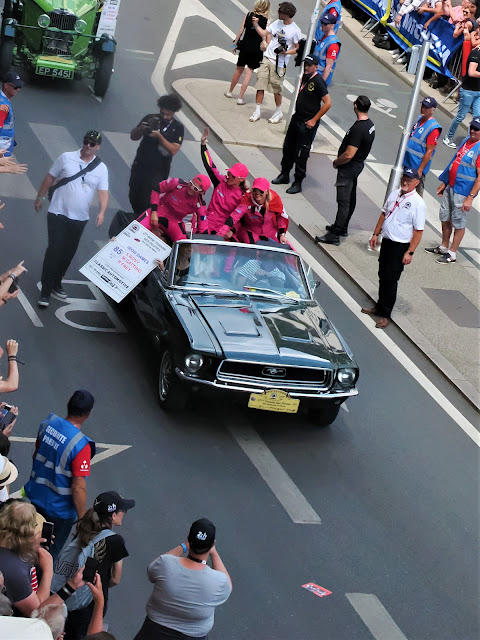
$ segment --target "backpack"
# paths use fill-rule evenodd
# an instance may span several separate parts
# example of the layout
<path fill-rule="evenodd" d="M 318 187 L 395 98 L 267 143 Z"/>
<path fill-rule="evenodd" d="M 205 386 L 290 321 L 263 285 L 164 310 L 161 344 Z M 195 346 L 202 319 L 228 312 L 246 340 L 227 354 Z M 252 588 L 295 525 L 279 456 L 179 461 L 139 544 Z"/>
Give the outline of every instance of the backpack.
<path fill-rule="evenodd" d="M 75 575 L 80 567 L 84 566 L 87 557 L 93 557 L 94 553 L 94 547 L 97 543 L 106 538 L 115 534 L 109 529 L 105 529 L 100 532 L 83 548 L 80 547 L 75 539 L 71 540 L 62 550 L 55 564 L 54 573 L 51 585 L 51 592 L 56 593 L 71 578 Z M 92 601 L 93 597 L 90 589 L 86 584 L 78 589 L 67 599 L 65 603 L 69 611 L 81 609 L 87 606 Z"/>

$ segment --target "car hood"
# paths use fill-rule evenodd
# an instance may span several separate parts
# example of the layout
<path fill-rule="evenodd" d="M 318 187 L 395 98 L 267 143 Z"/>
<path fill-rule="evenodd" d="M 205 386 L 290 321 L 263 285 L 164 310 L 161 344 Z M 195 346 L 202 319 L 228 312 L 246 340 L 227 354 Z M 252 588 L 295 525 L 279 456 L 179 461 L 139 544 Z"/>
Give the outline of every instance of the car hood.
<path fill-rule="evenodd" d="M 56 9 L 65 9 L 78 16 L 81 16 L 97 7 L 97 2 L 94 0 L 36 0 L 36 4 L 47 13 Z"/>
<path fill-rule="evenodd" d="M 201 315 L 204 325 L 208 326 L 226 358 L 230 359 L 290 364 L 302 366 L 319 366 L 327 368 L 334 368 L 345 361 L 345 351 L 343 343 L 321 308 L 316 304 L 297 302 L 290 304 L 284 301 L 256 300 L 247 298 L 244 303 L 234 299 L 222 300 L 215 296 L 190 295 L 190 299 L 197 313 Z M 195 349 L 195 336 L 193 336 L 193 345 Z"/>

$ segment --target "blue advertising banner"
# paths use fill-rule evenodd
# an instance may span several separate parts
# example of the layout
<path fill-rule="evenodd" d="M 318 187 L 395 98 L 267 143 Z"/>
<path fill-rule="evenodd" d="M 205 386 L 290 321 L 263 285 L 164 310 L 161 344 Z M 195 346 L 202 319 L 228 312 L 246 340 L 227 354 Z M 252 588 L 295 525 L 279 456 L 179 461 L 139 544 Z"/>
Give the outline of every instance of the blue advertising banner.
<path fill-rule="evenodd" d="M 427 31 L 423 28 L 424 23 L 432 16 L 428 13 L 421 15 L 416 12 L 412 12 L 403 16 L 399 29 L 389 22 L 387 28 L 389 34 L 402 49 L 407 50 L 416 44 L 422 44 L 427 33 L 431 44 L 430 53 L 427 63 L 429 67 L 441 74 L 451 78 L 454 77 L 446 67 L 452 56 L 462 45 L 463 37 L 453 38 L 454 26 L 443 18 L 438 19 L 430 25 Z M 394 0 L 393 16 L 395 16 L 401 5 L 398 0 Z"/>
<path fill-rule="evenodd" d="M 389 18 L 391 3 L 392 0 L 353 0 L 353 2 L 363 9 L 371 18 L 375 18 L 379 22 L 385 24 Z"/>

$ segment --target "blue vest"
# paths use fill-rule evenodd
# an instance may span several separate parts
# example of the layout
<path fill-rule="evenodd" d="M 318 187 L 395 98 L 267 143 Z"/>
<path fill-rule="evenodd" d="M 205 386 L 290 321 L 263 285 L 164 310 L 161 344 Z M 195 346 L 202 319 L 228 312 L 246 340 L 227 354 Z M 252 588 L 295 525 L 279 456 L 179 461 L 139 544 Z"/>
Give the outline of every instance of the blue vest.
<path fill-rule="evenodd" d="M 323 32 L 321 26 L 321 18 L 328 13 L 329 10 L 333 8 L 336 10 L 338 15 L 336 24 L 334 26 L 334 31 L 336 35 L 341 23 L 341 17 L 342 7 L 341 0 L 334 0 L 336 1 L 327 5 L 322 13 L 318 22 L 316 30 L 315 35 L 317 42 L 323 37 Z"/>
<path fill-rule="evenodd" d="M 325 37 L 323 41 L 319 42 L 316 47 L 314 52 L 319 58 L 318 72 L 322 74 L 325 68 L 326 64 L 326 56 L 328 48 L 330 45 L 338 43 L 340 47 L 341 45 L 337 38 L 333 33 L 332 35 Z M 330 84 L 333 77 L 333 73 L 335 69 L 338 57 L 338 55 L 336 60 L 335 60 L 332 68 L 330 74 L 325 82 L 327 86 Z"/>
<path fill-rule="evenodd" d="M 80 430 L 68 421 L 51 413 L 48 417 L 40 426 L 38 436 L 39 445 L 34 456 L 32 470 L 30 479 L 25 486 L 25 492 L 30 501 L 51 516 L 67 520 L 76 518 L 76 512 L 72 496 L 72 463 L 77 454 L 89 443 L 92 449 L 92 458 L 95 453 L 95 444 Z"/>
<path fill-rule="evenodd" d="M 4 156 L 8 157 L 12 155 L 14 143 L 15 133 L 14 121 L 13 108 L 11 103 L 9 99 L 0 91 L 0 105 L 4 104 L 8 106 L 9 110 L 8 115 L 3 125 L 0 130 L 0 136 L 11 138 L 11 143 Z"/>
<path fill-rule="evenodd" d="M 425 154 L 426 150 L 426 141 L 430 133 L 437 128 L 441 134 L 442 128 L 437 121 L 433 118 L 426 121 L 423 126 L 418 126 L 418 123 L 421 119 L 421 115 L 417 121 L 417 126 L 409 138 L 403 164 L 404 167 L 409 168 L 418 169 Z M 423 170 L 423 174 L 426 175 L 429 170 L 435 151 L 435 149 L 431 158 Z"/>
<path fill-rule="evenodd" d="M 453 189 L 454 192 L 464 196 L 468 196 L 477 177 L 476 162 L 480 152 L 480 140 L 464 155 L 459 165 Z M 440 181 L 447 185 L 449 184 L 449 171 L 455 159 L 456 155 L 439 177 Z M 461 148 L 465 142 L 469 141 L 469 137 L 466 137 L 462 142 L 459 148 Z"/>

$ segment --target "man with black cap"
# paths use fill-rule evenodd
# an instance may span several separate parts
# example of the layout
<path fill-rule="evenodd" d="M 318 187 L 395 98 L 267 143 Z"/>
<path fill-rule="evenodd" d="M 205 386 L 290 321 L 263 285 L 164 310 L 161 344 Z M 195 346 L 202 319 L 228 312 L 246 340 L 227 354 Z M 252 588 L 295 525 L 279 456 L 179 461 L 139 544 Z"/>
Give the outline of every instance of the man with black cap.
<path fill-rule="evenodd" d="M 480 190 L 480 117 L 474 117 L 470 124 L 469 136 L 463 140 L 458 150 L 449 164 L 439 177 L 442 184 L 438 187 L 437 192 L 442 198 L 439 214 L 442 228 L 442 242 L 439 246 L 425 248 L 425 251 L 438 256 L 436 262 L 440 264 L 455 264 L 457 252 L 465 234 L 466 219 L 474 200 Z M 451 238 L 453 230 L 453 239 Z"/>
<path fill-rule="evenodd" d="M 15 145 L 15 132 L 13 108 L 11 102 L 12 98 L 15 97 L 24 84 L 19 75 L 13 71 L 9 71 L 3 76 L 2 88 L 0 92 L 0 137 L 8 138 L 10 142 L 6 148 L 5 157 L 11 156 Z"/>
<path fill-rule="evenodd" d="M 154 560 L 147 569 L 148 578 L 155 585 L 146 606 L 147 617 L 134 640 L 166 640 L 195 638 L 199 640 L 205 640 L 214 623 L 215 607 L 227 601 L 232 589 L 231 579 L 215 547 L 215 538 L 216 530 L 214 524 L 205 517 L 192 523 L 186 542 L 181 543 L 170 551 Z M 209 557 L 213 568 L 206 565 Z"/>
<path fill-rule="evenodd" d="M 371 100 L 367 96 L 361 95 L 356 98 L 353 106 L 357 119 L 346 133 L 340 146 L 337 157 L 333 161 L 333 167 L 338 170 L 337 179 L 335 184 L 337 193 L 337 214 L 334 224 L 326 226 L 327 233 L 322 236 L 316 236 L 315 241 L 329 244 L 340 245 L 340 236 L 348 237 L 348 225 L 356 207 L 356 200 L 357 180 L 364 167 L 364 163 L 369 154 L 375 138 L 375 126 L 368 116 L 368 112 L 371 105 Z"/>
<path fill-rule="evenodd" d="M 83 423 L 88 419 L 94 404 L 94 399 L 91 393 L 85 390 L 77 390 L 68 401 L 66 418 L 64 420 L 52 412 L 40 426 L 37 437 L 30 479 L 24 488 L 25 493 L 41 515 L 54 524 L 55 539 L 49 550 L 55 560 L 67 539 L 74 521 L 84 516 L 86 509 L 86 479 L 90 474 L 91 459 L 95 454 L 95 443 L 82 432 Z"/>
<path fill-rule="evenodd" d="M 418 172 L 420 179 L 419 185 L 417 187 L 417 191 L 422 197 L 424 189 L 425 177 L 430 168 L 431 162 L 435 153 L 438 139 L 442 131 L 442 127 L 433 116 L 437 106 L 436 98 L 430 97 L 425 97 L 421 103 L 421 110 L 420 115 L 413 127 L 408 141 L 403 163 L 405 168 L 410 168 L 414 169 Z"/>
<path fill-rule="evenodd" d="M 336 35 L 336 27 L 337 17 L 331 13 L 323 13 L 320 19 L 315 35 L 317 42 L 314 52 L 319 57 L 318 69 L 328 88 L 333 78 L 333 73 L 335 69 L 338 57 L 340 52 L 341 44 Z"/>
<path fill-rule="evenodd" d="M 51 296 L 63 301 L 68 297 L 62 286 L 62 280 L 76 252 L 85 227 L 89 219 L 89 211 L 95 194 L 97 191 L 100 208 L 96 221 L 97 228 L 103 223 L 108 203 L 108 169 L 96 154 L 101 147 L 102 137 L 98 131 L 90 130 L 85 133 L 82 147 L 76 151 L 64 153 L 58 157 L 40 186 L 34 205 L 36 212 L 40 211 L 48 193 L 51 200 L 47 213 L 48 245 L 44 259 L 41 280 L 42 287 L 38 305 L 42 307 L 48 307 Z"/>
<path fill-rule="evenodd" d="M 378 301 L 373 308 L 361 308 L 362 313 L 377 317 L 376 328 L 384 329 L 389 325 L 391 312 L 395 304 L 399 279 L 405 266 L 411 263 L 415 251 L 421 239 L 425 223 L 426 207 L 422 197 L 415 191 L 419 181 L 419 176 L 415 169 L 408 168 L 403 171 L 400 184 L 400 189 L 393 190 L 386 200 L 369 243 L 372 250 L 376 247 L 379 235 L 382 234 L 382 240 L 379 261 L 379 286 Z"/>
<path fill-rule="evenodd" d="M 302 191 L 302 182 L 306 175 L 306 167 L 310 152 L 321 118 L 331 108 L 331 100 L 325 82 L 317 71 L 318 59 L 316 55 L 311 54 L 306 56 L 304 60 L 304 74 L 295 105 L 295 112 L 288 127 L 283 146 L 283 154 L 281 164 L 281 172 L 276 178 L 272 180 L 272 184 L 288 184 L 290 180 L 290 171 L 295 163 L 295 172 L 294 181 L 290 188 L 286 190 L 286 194 L 295 194 Z"/>

